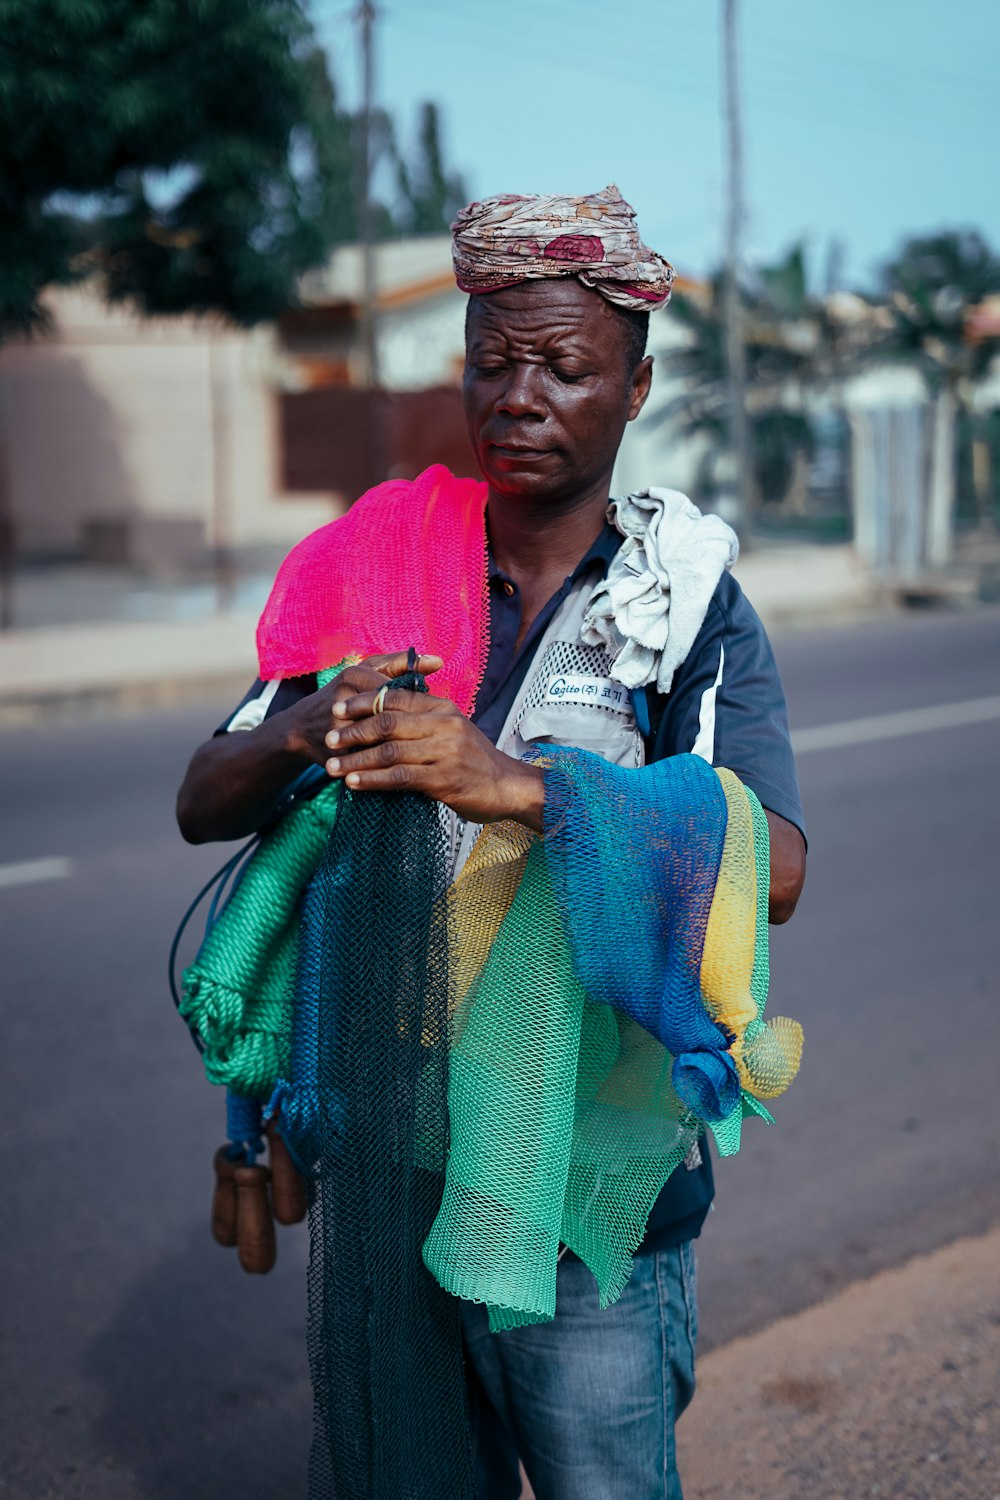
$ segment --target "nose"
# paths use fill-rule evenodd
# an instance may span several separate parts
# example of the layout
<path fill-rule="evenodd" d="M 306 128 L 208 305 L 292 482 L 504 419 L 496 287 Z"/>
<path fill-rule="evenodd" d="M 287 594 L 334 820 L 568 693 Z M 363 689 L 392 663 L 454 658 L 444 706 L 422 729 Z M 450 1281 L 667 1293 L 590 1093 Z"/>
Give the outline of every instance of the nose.
<path fill-rule="evenodd" d="M 495 409 L 498 413 L 519 419 L 530 418 L 545 420 L 546 412 L 541 393 L 541 371 L 531 364 L 518 364 L 513 366 L 510 376 L 495 402 Z"/>

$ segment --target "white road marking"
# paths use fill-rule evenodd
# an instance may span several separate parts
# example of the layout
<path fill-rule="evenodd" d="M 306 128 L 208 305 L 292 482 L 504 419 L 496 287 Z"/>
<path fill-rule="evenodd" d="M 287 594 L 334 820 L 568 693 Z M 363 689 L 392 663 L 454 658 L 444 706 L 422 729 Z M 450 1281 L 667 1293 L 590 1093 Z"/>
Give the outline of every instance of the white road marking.
<path fill-rule="evenodd" d="M 1000 719 L 1000 696 L 991 696 L 955 703 L 938 705 L 801 729 L 792 733 L 793 746 L 797 755 L 813 752 L 871 743 L 934 730 L 955 729 Z"/>
<path fill-rule="evenodd" d="M 939 705 L 800 729 L 792 733 L 792 744 L 797 755 L 882 741 L 934 730 L 953 729 L 1000 720 L 1000 694 L 956 703 Z M 9 888 L 68 878 L 72 875 L 73 862 L 69 857 L 57 856 L 0 865 L 0 889 Z"/>
<path fill-rule="evenodd" d="M 0 864 L 0 889 L 26 885 L 67 878 L 72 874 L 72 860 L 67 857 L 51 857 L 4 864 Z"/>

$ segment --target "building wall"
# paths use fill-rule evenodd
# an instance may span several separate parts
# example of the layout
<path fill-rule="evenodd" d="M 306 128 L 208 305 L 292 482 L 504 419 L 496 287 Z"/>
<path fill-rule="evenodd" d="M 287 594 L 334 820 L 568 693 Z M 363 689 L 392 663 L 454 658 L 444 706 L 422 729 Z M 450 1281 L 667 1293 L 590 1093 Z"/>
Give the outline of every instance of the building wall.
<path fill-rule="evenodd" d="M 289 358 L 271 328 L 245 333 L 193 319 L 141 319 L 123 308 L 108 309 L 93 290 L 84 287 L 50 292 L 51 331 L 31 342 L 9 344 L 0 349 L 0 422 L 5 433 L 19 549 L 24 556 L 86 554 L 119 557 L 147 566 L 189 564 L 217 543 L 245 552 L 283 549 L 342 509 L 353 493 L 283 491 L 279 388 L 288 382 Z M 453 386 L 460 381 L 464 350 L 465 297 L 452 287 L 399 300 L 379 313 L 379 355 L 383 383 L 397 393 Z M 669 389 L 661 364 L 646 411 L 628 430 L 613 482 L 616 493 L 655 483 L 686 489 L 693 474 L 692 450 L 673 439 L 659 415 Z M 661 355 L 683 335 L 666 313 L 651 320 L 651 350 Z"/>
<path fill-rule="evenodd" d="M 330 496 L 282 496 L 278 489 L 276 405 L 266 380 L 268 334 L 213 331 L 203 320 L 141 320 L 123 309 L 107 309 L 91 289 L 78 288 L 49 294 L 52 330 L 29 343 L 8 344 L 0 352 L 0 419 L 3 423 L 19 548 L 24 555 L 73 554 L 116 531 L 132 536 L 131 558 L 145 564 L 186 562 L 216 540 L 220 513 L 228 535 L 220 539 L 237 548 L 285 546 L 334 514 Z"/>
<path fill-rule="evenodd" d="M 459 383 L 464 360 L 464 331 L 466 296 L 454 286 L 442 294 L 381 312 L 378 325 L 378 347 L 381 380 L 390 390 L 408 391 Z"/>

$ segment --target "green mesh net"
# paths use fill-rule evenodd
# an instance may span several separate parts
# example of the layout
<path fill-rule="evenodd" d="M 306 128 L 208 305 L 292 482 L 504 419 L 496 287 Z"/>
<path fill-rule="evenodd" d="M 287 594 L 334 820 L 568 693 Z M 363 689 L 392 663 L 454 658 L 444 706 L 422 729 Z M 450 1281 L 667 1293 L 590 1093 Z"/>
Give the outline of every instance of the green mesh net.
<path fill-rule="evenodd" d="M 594 1270 L 605 1305 L 622 1292 L 652 1205 L 670 1173 L 697 1137 L 699 1125 L 670 1086 L 670 1058 L 661 1044 L 628 1017 L 589 1001 L 575 975 L 542 844 L 524 831 L 505 825 L 480 839 L 478 863 L 464 873 L 451 896 L 452 944 L 458 948 L 464 931 L 477 927 L 503 866 L 492 862 L 488 845 L 499 839 L 523 873 L 479 975 L 460 1000 L 454 1014 L 449 1096 L 452 1138 L 443 1203 L 424 1247 L 424 1259 L 439 1281 L 456 1295 L 487 1304 L 494 1331 L 552 1318 L 555 1311 L 555 1276 L 560 1243 L 571 1246 Z"/>
<path fill-rule="evenodd" d="M 296 802 L 263 835 L 217 921 L 209 926 L 195 961 L 183 973 L 179 1012 L 201 1042 L 206 1077 L 241 1098 L 268 1101 L 279 1078 L 288 1075 L 290 1014 L 299 941 L 298 912 L 303 893 L 317 867 L 335 821 L 341 785 L 332 782 L 310 799 Z M 327 685 L 347 664 L 347 658 L 319 674 L 319 686 Z"/>
<path fill-rule="evenodd" d="M 195 962 L 184 971 L 180 1013 L 202 1041 L 205 1072 L 212 1083 L 226 1086 L 239 1096 L 264 1101 L 270 1098 L 277 1079 L 287 1071 L 287 1053 L 284 1048 L 298 945 L 297 907 L 303 891 L 318 864 L 335 819 L 340 787 L 333 783 L 313 799 L 295 806 L 267 835 L 249 863 L 221 918 L 209 929 Z"/>

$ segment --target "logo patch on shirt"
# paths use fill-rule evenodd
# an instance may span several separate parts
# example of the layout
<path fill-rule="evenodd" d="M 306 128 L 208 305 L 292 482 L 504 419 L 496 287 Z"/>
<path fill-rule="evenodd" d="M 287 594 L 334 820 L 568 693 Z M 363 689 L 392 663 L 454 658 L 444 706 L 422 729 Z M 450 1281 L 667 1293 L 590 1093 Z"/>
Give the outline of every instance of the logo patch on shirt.
<path fill-rule="evenodd" d="M 554 676 L 549 679 L 545 694 L 545 702 L 550 703 L 582 704 L 600 707 L 619 714 L 631 714 L 631 706 L 627 689 L 609 678 L 567 673 Z"/>

